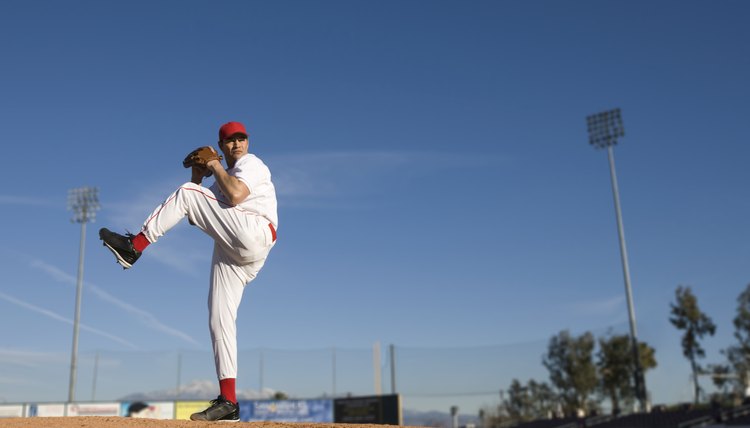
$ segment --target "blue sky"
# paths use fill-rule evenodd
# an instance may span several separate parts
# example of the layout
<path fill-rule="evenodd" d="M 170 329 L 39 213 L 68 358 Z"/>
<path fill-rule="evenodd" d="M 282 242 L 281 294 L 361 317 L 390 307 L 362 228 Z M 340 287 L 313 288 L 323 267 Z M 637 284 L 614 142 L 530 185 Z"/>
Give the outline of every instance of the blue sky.
<path fill-rule="evenodd" d="M 0 4 L 1 75 L 0 136 L 6 149 L 6 185 L 0 192 L 0 217 L 4 225 L 0 285 L 0 356 L 69 353 L 80 230 L 65 207 L 69 188 L 98 186 L 102 208 L 88 228 L 80 351 L 208 350 L 205 302 L 211 240 L 185 223 L 148 250 L 133 269 L 123 272 L 96 238 L 99 227 L 136 231 L 148 213 L 190 175 L 180 164 L 185 154 L 197 146 L 214 143 L 219 125 L 230 120 L 244 121 L 251 135 L 251 148 L 272 170 L 279 200 L 279 240 L 260 276 L 246 290 L 239 316 L 239 347 L 288 349 L 369 348 L 375 343 L 427 349 L 545 342 L 563 328 L 575 332 L 627 329 L 627 315 L 606 153 L 588 146 L 585 117 L 600 111 L 621 107 L 626 134 L 615 151 L 640 338 L 656 348 L 660 366 L 648 376 L 655 402 L 689 400 L 688 366 L 679 349 L 679 334 L 667 321 L 676 286 L 691 285 L 702 307 L 718 325 L 717 335 L 705 341 L 709 363 L 722 360 L 719 350 L 731 344 L 736 297 L 750 281 L 750 217 L 747 127 L 750 69 L 748 3 L 739 1 L 568 1 L 503 2 L 383 1 L 177 2 L 11 1 Z M 9 373 L 0 378 L 0 395 L 13 402 L 18 380 Z"/>

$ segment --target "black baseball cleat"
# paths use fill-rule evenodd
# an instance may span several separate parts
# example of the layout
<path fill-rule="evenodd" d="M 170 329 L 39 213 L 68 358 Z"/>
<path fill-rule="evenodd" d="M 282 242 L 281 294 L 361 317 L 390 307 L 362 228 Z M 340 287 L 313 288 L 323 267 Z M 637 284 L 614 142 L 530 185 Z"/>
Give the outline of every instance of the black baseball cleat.
<path fill-rule="evenodd" d="M 206 421 L 229 422 L 240 422 L 239 411 L 239 404 L 228 401 L 224 396 L 220 395 L 215 400 L 211 400 L 211 406 L 205 410 L 191 415 L 190 419 L 194 421 Z"/>
<path fill-rule="evenodd" d="M 113 232 L 103 227 L 99 232 L 99 236 L 103 243 L 117 258 L 117 262 L 125 269 L 131 268 L 141 255 L 141 252 L 134 249 L 132 242 L 133 235 L 129 233 L 125 236 Z"/>

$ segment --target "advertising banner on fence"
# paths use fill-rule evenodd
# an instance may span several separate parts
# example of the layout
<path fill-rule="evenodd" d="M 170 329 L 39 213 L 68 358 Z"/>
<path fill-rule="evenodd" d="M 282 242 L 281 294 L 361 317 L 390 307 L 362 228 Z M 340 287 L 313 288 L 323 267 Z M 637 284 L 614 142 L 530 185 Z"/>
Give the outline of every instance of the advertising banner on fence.
<path fill-rule="evenodd" d="M 46 404 L 30 404 L 26 406 L 26 417 L 60 417 L 65 416 L 65 404 L 61 403 L 48 403 Z"/>
<path fill-rule="evenodd" d="M 52 403 L 45 404 L 30 404 L 26 406 L 26 416 L 30 417 L 37 416 L 41 417 L 54 418 L 62 416 L 65 416 L 65 404 L 61 403 L 54 404 Z"/>
<path fill-rule="evenodd" d="M 120 416 L 120 402 L 113 402 L 111 403 L 72 403 L 67 405 L 67 416 Z"/>
<path fill-rule="evenodd" d="M 242 422 L 255 421 L 296 422 L 333 422 L 333 409 L 332 400 L 312 399 L 310 400 L 270 400 L 248 401 L 240 401 L 240 418 Z"/>
<path fill-rule="evenodd" d="M 210 406 L 210 401 L 186 401 L 182 402 L 175 402 L 175 419 L 182 420 L 189 420 L 191 414 L 202 411 L 206 409 Z"/>
<path fill-rule="evenodd" d="M 24 407 L 22 403 L 18 405 L 0 405 L 0 418 L 23 417 L 24 411 Z"/>
<path fill-rule="evenodd" d="M 135 401 L 131 402 L 121 402 L 121 416 L 136 418 L 163 419 L 173 419 L 175 412 L 175 406 L 174 402 L 156 402 Z"/>

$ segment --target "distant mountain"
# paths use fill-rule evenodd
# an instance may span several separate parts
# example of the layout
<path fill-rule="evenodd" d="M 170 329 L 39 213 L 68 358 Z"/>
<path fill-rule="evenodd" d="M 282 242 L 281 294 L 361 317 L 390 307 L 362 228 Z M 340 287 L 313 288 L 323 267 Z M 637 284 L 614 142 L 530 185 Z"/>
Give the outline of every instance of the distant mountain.
<path fill-rule="evenodd" d="M 452 428 L 452 417 L 449 412 L 429 411 L 421 411 L 406 409 L 402 409 L 403 424 L 409 426 L 420 426 L 442 428 Z M 469 415 L 464 415 L 458 414 L 458 425 L 464 427 L 471 424 L 479 428 L 479 421 L 478 417 Z"/>
<path fill-rule="evenodd" d="M 165 401 L 188 400 L 211 400 L 216 398 L 219 393 L 219 387 L 216 381 L 210 380 L 194 380 L 187 384 L 180 386 L 179 390 L 176 388 L 146 392 L 133 393 L 120 398 L 119 401 Z M 237 398 L 243 400 L 250 400 L 267 399 L 277 392 L 269 388 L 264 388 L 262 392 L 251 390 L 237 390 Z"/>

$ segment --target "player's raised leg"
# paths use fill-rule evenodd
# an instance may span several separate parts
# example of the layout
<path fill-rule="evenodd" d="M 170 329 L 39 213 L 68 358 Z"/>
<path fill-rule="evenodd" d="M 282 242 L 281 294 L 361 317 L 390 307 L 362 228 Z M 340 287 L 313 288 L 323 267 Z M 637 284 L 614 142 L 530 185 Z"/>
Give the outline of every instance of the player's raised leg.
<path fill-rule="evenodd" d="M 99 235 L 104 244 L 115 256 L 118 263 L 125 269 L 132 267 L 147 246 L 156 241 L 185 217 L 190 216 L 192 222 L 211 234 L 214 229 L 215 220 L 208 218 L 221 216 L 222 212 L 217 199 L 210 190 L 193 183 L 185 183 L 167 198 L 162 204 L 155 208 L 151 215 L 146 219 L 139 234 L 135 235 L 129 233 L 122 235 L 105 228 L 100 229 Z"/>
<path fill-rule="evenodd" d="M 142 249 L 140 250 L 136 249 L 133 243 L 135 236 L 131 234 L 121 235 L 111 231 L 105 227 L 99 230 L 99 236 L 105 246 L 115 255 L 117 262 L 125 269 L 131 268 L 141 255 Z"/>

